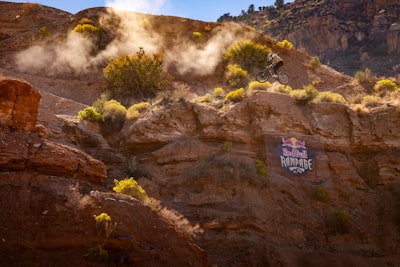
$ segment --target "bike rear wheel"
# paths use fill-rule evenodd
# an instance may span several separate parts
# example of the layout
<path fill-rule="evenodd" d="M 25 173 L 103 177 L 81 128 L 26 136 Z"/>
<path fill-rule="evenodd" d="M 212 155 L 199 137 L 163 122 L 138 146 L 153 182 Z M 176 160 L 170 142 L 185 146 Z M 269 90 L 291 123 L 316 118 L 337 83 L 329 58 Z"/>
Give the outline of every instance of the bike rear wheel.
<path fill-rule="evenodd" d="M 268 81 L 269 77 L 269 75 L 267 71 L 261 71 L 257 73 L 256 76 L 255 75 L 257 81 L 261 83 L 266 83 L 264 82 Z"/>
<path fill-rule="evenodd" d="M 282 72 L 278 74 L 278 80 L 280 83 L 285 85 L 289 83 L 289 75 L 287 73 L 283 72 Z"/>

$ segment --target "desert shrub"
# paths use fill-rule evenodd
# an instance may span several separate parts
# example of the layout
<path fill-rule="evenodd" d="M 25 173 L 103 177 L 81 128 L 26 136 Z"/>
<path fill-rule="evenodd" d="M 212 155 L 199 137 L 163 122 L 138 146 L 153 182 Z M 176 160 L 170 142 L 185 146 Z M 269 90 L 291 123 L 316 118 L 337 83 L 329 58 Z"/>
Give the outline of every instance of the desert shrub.
<path fill-rule="evenodd" d="M 290 95 L 295 101 L 298 105 L 304 105 L 308 103 L 314 99 L 318 94 L 318 90 L 316 89 L 314 85 L 308 85 L 301 89 L 297 89 L 290 92 Z"/>
<path fill-rule="evenodd" d="M 343 234 L 351 232 L 354 226 L 354 224 L 353 220 L 351 216 L 347 210 L 339 210 L 333 212 L 333 220 L 332 222 L 333 230 L 337 233 Z"/>
<path fill-rule="evenodd" d="M 358 113 L 361 114 L 365 114 L 369 113 L 369 109 L 361 104 L 356 104 L 352 106 L 352 109 Z"/>
<path fill-rule="evenodd" d="M 337 93 L 329 92 L 319 92 L 315 99 L 315 102 L 331 102 L 335 103 L 346 104 L 346 99 L 341 95 Z"/>
<path fill-rule="evenodd" d="M 88 107 L 78 112 L 78 119 L 81 120 L 86 120 L 94 122 L 104 122 L 104 117 L 102 114 L 98 113 L 94 107 Z"/>
<path fill-rule="evenodd" d="M 149 102 L 142 102 L 135 104 L 130 107 L 134 108 L 140 112 L 142 112 L 148 109 L 151 105 Z"/>
<path fill-rule="evenodd" d="M 102 32 L 103 30 L 101 27 L 92 25 L 93 24 L 78 24 L 73 30 L 73 32 L 75 32 L 83 34 L 98 34 Z"/>
<path fill-rule="evenodd" d="M 276 92 L 288 94 L 293 91 L 292 87 L 287 85 L 282 84 L 278 84 L 274 89 L 275 93 Z"/>
<path fill-rule="evenodd" d="M 223 98 L 225 96 L 225 92 L 223 88 L 219 87 L 215 88 L 214 87 L 213 93 L 214 97 L 219 98 Z"/>
<path fill-rule="evenodd" d="M 148 102 L 141 102 L 136 104 L 135 104 L 131 106 L 127 109 L 126 118 L 128 120 L 137 118 L 140 114 L 142 112 L 146 110 L 150 107 L 151 104 Z"/>
<path fill-rule="evenodd" d="M 92 20 L 86 17 L 84 17 L 80 19 L 78 24 L 90 24 L 94 25 L 93 24 Z"/>
<path fill-rule="evenodd" d="M 108 98 L 107 94 L 103 93 L 95 100 L 97 101 L 93 102 L 92 107 L 100 114 L 104 114 L 104 105 L 106 101 L 107 103 Z"/>
<path fill-rule="evenodd" d="M 226 75 L 226 79 L 229 85 L 233 87 L 243 85 L 248 75 L 248 72 L 241 68 L 237 65 L 233 65 L 229 64 L 227 67 Z"/>
<path fill-rule="evenodd" d="M 193 226 L 191 224 L 183 215 L 176 211 L 165 208 L 162 208 L 159 212 L 160 216 L 166 220 L 168 222 L 175 227 L 176 230 L 191 237 L 195 237 L 198 233 L 199 234 L 203 233 L 203 231 L 198 224 L 197 224 Z"/>
<path fill-rule="evenodd" d="M 148 198 L 147 194 L 143 188 L 139 185 L 138 186 L 137 182 L 131 177 L 119 181 L 115 179 L 114 181 L 115 185 L 113 188 L 114 192 L 125 194 L 135 198 L 139 200 L 144 201 Z"/>
<path fill-rule="evenodd" d="M 161 91 L 164 87 L 169 85 L 171 81 L 171 78 L 163 68 L 163 61 L 160 55 L 155 54 L 151 56 L 146 55 L 142 49 L 134 56 L 124 55 L 111 59 L 104 70 L 104 75 L 106 79 L 108 89 L 111 97 L 125 102 L 129 100 L 131 97 L 139 100 L 155 96 L 157 92 Z"/>
<path fill-rule="evenodd" d="M 99 244 L 97 244 L 88 249 L 88 251 L 84 254 L 84 258 L 87 260 L 97 262 L 105 262 L 108 258 L 108 251 L 103 248 L 103 245 Z"/>
<path fill-rule="evenodd" d="M 392 81 L 388 79 L 384 79 L 376 82 L 376 83 L 374 86 L 374 91 L 378 92 L 380 95 L 384 95 L 389 92 L 392 92 L 398 89 L 398 85 Z"/>
<path fill-rule="evenodd" d="M 198 40 L 202 41 L 205 40 L 205 39 L 202 33 L 200 32 L 195 31 L 192 35 L 194 40 Z"/>
<path fill-rule="evenodd" d="M 246 96 L 244 89 L 245 88 L 241 88 L 239 89 L 238 89 L 229 93 L 226 95 L 226 99 L 231 102 L 238 102 L 244 99 Z"/>
<path fill-rule="evenodd" d="M 229 152 L 232 148 L 233 143 L 230 141 L 224 141 L 223 146 L 223 151 L 225 152 Z"/>
<path fill-rule="evenodd" d="M 370 108 L 378 107 L 380 104 L 382 100 L 382 98 L 378 96 L 371 95 L 367 95 L 363 97 L 362 100 L 361 104 L 365 107 Z"/>
<path fill-rule="evenodd" d="M 269 177 L 268 170 L 266 164 L 265 165 L 264 161 L 260 160 L 256 160 L 256 166 L 257 172 L 258 174 L 264 176 L 268 181 Z"/>
<path fill-rule="evenodd" d="M 267 90 L 271 88 L 271 83 L 267 81 L 268 82 L 262 83 L 261 83 L 257 81 L 253 81 L 251 82 L 250 82 L 248 86 L 250 90 L 258 90 L 269 91 Z"/>
<path fill-rule="evenodd" d="M 126 118 L 127 120 L 131 120 L 136 118 L 139 117 L 140 113 L 134 106 L 132 106 L 128 108 L 126 114 Z"/>
<path fill-rule="evenodd" d="M 282 49 L 288 50 L 292 50 L 293 46 L 293 44 L 289 41 L 285 39 L 284 40 L 277 43 L 276 42 L 276 46 L 277 46 Z"/>
<path fill-rule="evenodd" d="M 94 218 L 96 222 L 96 226 L 98 235 L 105 234 L 105 238 L 107 239 L 111 234 L 115 225 L 112 224 L 112 221 L 110 216 L 106 213 L 102 213 L 98 215 L 94 215 Z"/>
<path fill-rule="evenodd" d="M 329 193 L 327 189 L 321 186 L 317 186 L 313 189 L 312 193 L 312 197 L 317 200 L 323 202 L 327 202 L 329 199 Z"/>
<path fill-rule="evenodd" d="M 51 35 L 51 34 L 47 28 L 48 27 L 42 26 L 44 27 L 41 27 L 38 31 L 41 36 L 42 37 L 46 37 Z"/>
<path fill-rule="evenodd" d="M 119 102 L 113 99 L 105 102 L 104 103 L 103 107 L 104 111 L 103 113 L 104 119 L 104 123 L 100 126 L 102 126 L 102 134 L 105 135 L 112 135 L 121 130 L 124 124 L 127 117 L 127 115 L 126 117 L 127 112 L 126 108 Z"/>
<path fill-rule="evenodd" d="M 201 96 L 200 102 L 205 103 L 210 103 L 212 100 L 212 96 L 208 93 L 206 94 L 202 97 Z"/>
<path fill-rule="evenodd" d="M 371 72 L 369 68 L 365 68 L 365 70 L 363 71 L 357 71 L 355 74 L 355 78 L 359 83 L 363 83 L 367 82 L 371 75 Z"/>
<path fill-rule="evenodd" d="M 119 102 L 113 99 L 105 102 L 103 106 L 104 110 L 103 116 L 104 114 L 105 119 L 109 119 L 113 122 L 115 122 L 124 121 L 126 116 L 127 111 L 125 107 Z"/>
<path fill-rule="evenodd" d="M 318 68 L 321 64 L 318 56 L 313 56 L 310 61 L 309 63 L 311 68 L 314 69 Z"/>
<path fill-rule="evenodd" d="M 231 64 L 236 64 L 247 71 L 251 72 L 255 69 L 259 69 L 264 68 L 267 60 L 268 54 L 271 53 L 271 49 L 270 49 L 264 45 L 258 44 L 251 40 L 239 40 L 228 47 L 223 56 L 225 60 Z"/>

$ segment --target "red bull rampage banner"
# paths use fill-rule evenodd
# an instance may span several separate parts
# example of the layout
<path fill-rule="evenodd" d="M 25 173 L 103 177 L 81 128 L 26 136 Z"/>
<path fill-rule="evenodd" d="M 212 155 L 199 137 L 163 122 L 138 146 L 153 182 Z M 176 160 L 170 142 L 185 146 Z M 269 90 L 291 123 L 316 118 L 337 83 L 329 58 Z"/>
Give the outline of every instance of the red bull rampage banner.
<path fill-rule="evenodd" d="M 278 149 L 278 151 L 280 158 L 281 167 L 287 169 L 291 175 L 299 176 L 306 175 L 308 172 L 313 170 L 313 165 L 314 165 L 312 155 L 306 145 L 306 142 L 298 139 L 296 137 L 292 137 L 288 139 L 282 138 L 282 141 Z"/>
<path fill-rule="evenodd" d="M 265 133 L 267 160 L 268 169 L 271 179 L 277 181 L 284 181 L 287 179 L 294 181 L 302 182 L 306 181 L 311 182 L 322 182 L 330 176 L 330 173 L 327 162 L 327 158 L 321 138 L 319 136 L 311 135 L 284 133 Z"/>

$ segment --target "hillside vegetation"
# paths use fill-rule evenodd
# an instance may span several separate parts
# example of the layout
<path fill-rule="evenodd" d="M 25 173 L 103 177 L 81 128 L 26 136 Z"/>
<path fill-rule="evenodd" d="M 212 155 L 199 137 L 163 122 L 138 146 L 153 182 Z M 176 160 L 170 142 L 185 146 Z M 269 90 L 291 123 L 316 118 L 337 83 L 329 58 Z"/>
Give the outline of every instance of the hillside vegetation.
<path fill-rule="evenodd" d="M 230 21 L 213 23 L 168 16 L 155 16 L 96 7 L 73 14 L 36 4 L 0 2 L 0 138 L 1 225 L 5 229 L 0 254 L 6 265 L 25 265 L 36 258 L 39 265 L 109 266 L 114 264 L 141 266 L 328 266 L 396 266 L 400 264 L 399 221 L 399 185 L 400 125 L 399 79 L 391 75 L 377 77 L 375 69 L 361 68 L 353 75 L 346 75 L 324 64 L 325 58 L 299 50 L 297 39 L 272 37 L 252 27 Z M 285 86 L 273 78 L 264 83 L 256 82 L 255 74 L 264 68 L 267 54 L 278 53 L 286 64 L 280 69 L 290 75 L 289 83 Z M 285 11 L 303 1 L 296 1 L 293 5 L 280 5 L 278 9 L 249 10 L 234 20 L 276 11 L 275 19 L 267 18 L 272 28 Z"/>

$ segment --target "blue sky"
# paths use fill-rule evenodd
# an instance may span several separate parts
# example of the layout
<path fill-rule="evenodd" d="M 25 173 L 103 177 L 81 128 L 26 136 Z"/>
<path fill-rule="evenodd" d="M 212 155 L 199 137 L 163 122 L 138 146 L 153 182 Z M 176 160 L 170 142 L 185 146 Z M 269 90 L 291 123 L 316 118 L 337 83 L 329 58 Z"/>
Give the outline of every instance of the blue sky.
<path fill-rule="evenodd" d="M 112 6 L 135 11 L 160 15 L 170 15 L 206 21 L 210 21 L 214 22 L 222 15 L 229 12 L 232 16 L 236 16 L 240 14 L 242 10 L 247 11 L 248 7 L 253 3 L 257 11 L 259 6 L 273 6 L 276 0 L 90 0 L 92 1 L 74 0 L 62 1 L 56 0 L 15 1 L 6 0 L 13 2 L 26 2 L 37 3 L 57 8 L 74 14 L 86 8 L 104 6 Z M 293 0 L 285 0 L 284 3 L 293 2 Z"/>

